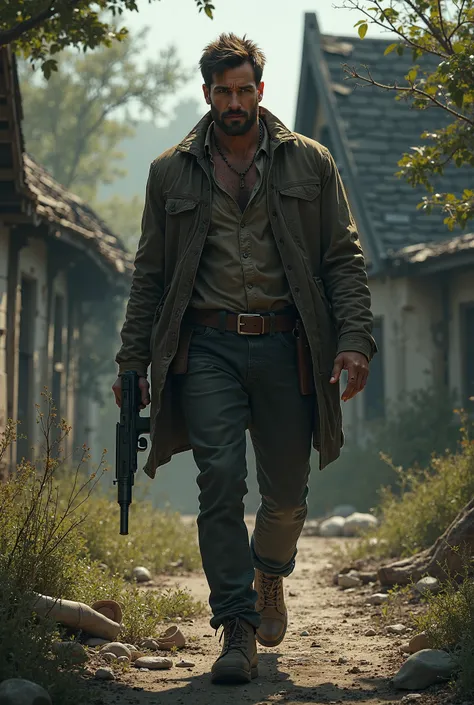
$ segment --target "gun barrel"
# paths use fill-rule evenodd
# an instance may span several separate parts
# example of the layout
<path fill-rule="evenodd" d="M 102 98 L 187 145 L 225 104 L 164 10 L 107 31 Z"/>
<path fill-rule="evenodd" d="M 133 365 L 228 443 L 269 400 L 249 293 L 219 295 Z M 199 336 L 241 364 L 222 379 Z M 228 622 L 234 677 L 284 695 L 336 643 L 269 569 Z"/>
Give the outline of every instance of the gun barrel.
<path fill-rule="evenodd" d="M 129 508 L 128 503 L 120 503 L 120 535 L 128 535 L 129 513 Z"/>

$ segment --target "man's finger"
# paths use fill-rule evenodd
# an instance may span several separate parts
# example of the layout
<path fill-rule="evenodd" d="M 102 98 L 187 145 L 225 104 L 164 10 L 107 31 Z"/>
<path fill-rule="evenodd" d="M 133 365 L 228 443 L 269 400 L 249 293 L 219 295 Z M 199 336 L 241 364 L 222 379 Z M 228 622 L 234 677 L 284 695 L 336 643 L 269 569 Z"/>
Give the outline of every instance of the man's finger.
<path fill-rule="evenodd" d="M 331 379 L 330 378 L 330 383 L 336 383 L 340 378 L 343 367 L 343 360 L 339 358 L 336 358 L 333 368 Z"/>
<path fill-rule="evenodd" d="M 349 370 L 348 383 L 342 395 L 342 400 L 347 401 L 351 399 L 355 395 L 356 391 L 357 383 L 357 376 L 353 370 Z"/>

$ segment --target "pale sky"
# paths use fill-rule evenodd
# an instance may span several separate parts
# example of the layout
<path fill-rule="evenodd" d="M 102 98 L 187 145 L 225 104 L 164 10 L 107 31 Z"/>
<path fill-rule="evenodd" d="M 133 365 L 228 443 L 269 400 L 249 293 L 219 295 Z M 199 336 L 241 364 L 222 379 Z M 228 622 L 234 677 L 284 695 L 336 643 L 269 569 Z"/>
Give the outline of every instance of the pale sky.
<path fill-rule="evenodd" d="M 194 0 L 155 0 L 150 4 L 145 0 L 138 0 L 139 13 L 130 12 L 124 15 L 124 21 L 131 30 L 149 27 L 147 55 L 151 57 L 170 44 L 174 44 L 184 65 L 195 70 L 195 78 L 178 92 L 177 98 L 192 96 L 202 102 L 203 114 L 207 109 L 202 97 L 201 85 L 202 81 L 198 67 L 198 62 L 203 48 L 208 42 L 213 40 L 222 32 L 232 31 L 241 35 L 246 34 L 260 45 L 268 58 L 264 73 L 265 93 L 263 104 L 280 118 L 291 130 L 294 126 L 294 120 L 298 87 L 305 12 L 316 12 L 322 33 L 341 35 L 354 35 L 354 41 L 359 41 L 354 24 L 362 17 L 359 12 L 335 8 L 343 4 L 343 0 L 215 0 L 215 19 L 211 20 L 197 10 Z M 382 31 L 372 25 L 369 29 L 369 36 L 379 36 Z"/>

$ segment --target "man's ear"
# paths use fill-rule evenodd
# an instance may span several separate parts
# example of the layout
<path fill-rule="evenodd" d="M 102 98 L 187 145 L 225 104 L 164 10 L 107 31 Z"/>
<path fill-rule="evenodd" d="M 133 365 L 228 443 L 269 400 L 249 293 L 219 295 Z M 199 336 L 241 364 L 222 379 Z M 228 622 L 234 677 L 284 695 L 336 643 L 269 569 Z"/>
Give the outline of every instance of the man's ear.
<path fill-rule="evenodd" d="M 258 101 L 261 102 L 263 98 L 264 92 L 264 87 L 265 85 L 263 81 L 258 85 L 257 89 L 258 93 Z"/>
<path fill-rule="evenodd" d="M 209 105 L 211 104 L 210 93 L 209 87 L 205 84 L 203 84 L 202 87 L 203 92 L 206 103 Z"/>

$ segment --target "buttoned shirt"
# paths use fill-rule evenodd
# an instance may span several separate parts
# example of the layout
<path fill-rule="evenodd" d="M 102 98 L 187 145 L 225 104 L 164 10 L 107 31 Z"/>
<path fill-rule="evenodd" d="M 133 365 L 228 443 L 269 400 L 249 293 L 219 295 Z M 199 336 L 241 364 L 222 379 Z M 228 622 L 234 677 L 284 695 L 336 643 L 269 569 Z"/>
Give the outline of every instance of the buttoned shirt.
<path fill-rule="evenodd" d="M 292 297 L 270 223 L 266 198 L 266 183 L 271 160 L 270 142 L 267 130 L 262 120 L 263 137 L 255 158 L 257 179 L 246 208 L 243 212 L 237 202 L 217 179 L 211 148 L 213 136 L 214 124 L 209 125 L 205 143 L 205 151 L 210 163 L 212 199 L 210 227 L 198 268 L 190 304 L 193 308 L 225 310 L 236 312 L 265 312 L 279 310 L 292 304 Z"/>

